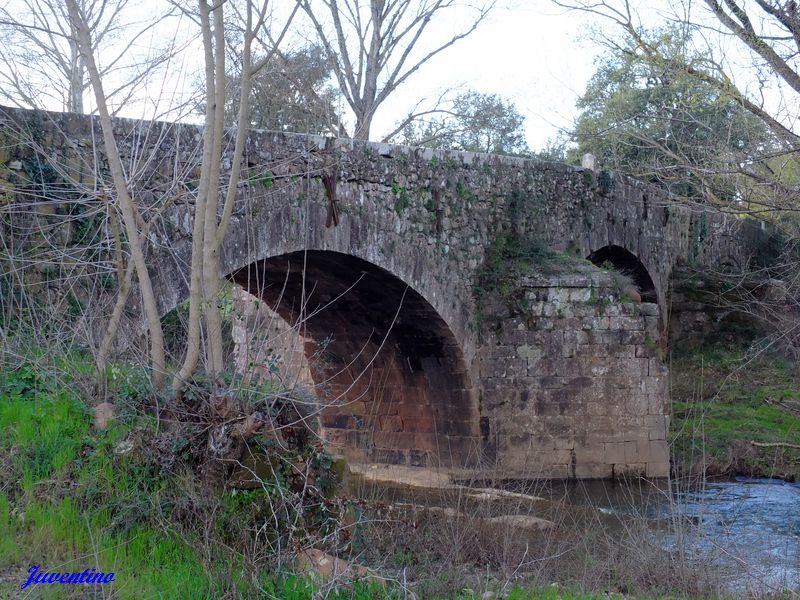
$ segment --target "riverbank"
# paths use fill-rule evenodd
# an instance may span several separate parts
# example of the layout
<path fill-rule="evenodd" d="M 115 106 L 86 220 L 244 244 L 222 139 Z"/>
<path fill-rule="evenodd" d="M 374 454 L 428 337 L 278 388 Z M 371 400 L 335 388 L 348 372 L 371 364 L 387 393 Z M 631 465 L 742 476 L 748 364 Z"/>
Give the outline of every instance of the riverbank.
<path fill-rule="evenodd" d="M 775 477 L 791 481 L 800 479 L 800 383 L 797 366 L 779 354 L 759 347 L 746 337 L 729 335 L 688 351 L 674 350 L 670 366 L 672 407 L 671 444 L 673 471 L 679 475 Z"/>
<path fill-rule="evenodd" d="M 398 599 L 417 598 L 527 598 L 547 600 L 617 596 L 622 592 L 662 596 L 668 586 L 654 587 L 625 568 L 636 561 L 617 560 L 617 539 L 595 524 L 589 511 L 581 529 L 565 529 L 575 514 L 566 509 L 557 525 L 540 520 L 540 502 L 508 495 L 485 499 L 481 494 L 459 505 L 464 489 L 446 491 L 457 506 L 446 511 L 338 489 L 333 461 L 314 443 L 305 442 L 289 453 L 264 440 L 274 461 L 257 486 L 235 487 L 230 480 L 216 488 L 197 458 L 194 439 L 209 426 L 177 430 L 149 392 L 143 374 L 135 365 L 115 364 L 107 399 L 115 406 L 113 419 L 100 425 L 91 399 L 92 365 L 86 358 L 39 355 L 0 369 L 0 597 L 17 598 L 32 565 L 49 572 L 81 572 L 86 569 L 114 573 L 113 581 L 94 587 L 38 584 L 32 597 L 53 598 L 115 597 L 270 598 Z M 588 579 L 555 567 L 563 551 L 571 555 L 577 568 L 589 560 Z M 344 573 L 336 569 L 346 564 L 353 568 Z"/>
<path fill-rule="evenodd" d="M 175 428 L 176 406 L 149 393 L 144 373 L 135 365 L 113 364 L 107 399 L 115 406 L 112 421 L 99 425 L 91 398 L 93 365 L 85 356 L 55 357 L 39 354 L 0 369 L 0 597 L 15 597 L 33 564 L 46 571 L 75 572 L 91 568 L 116 574 L 101 590 L 70 589 L 69 597 L 81 598 L 98 592 L 118 598 L 160 597 L 313 598 L 325 591 L 328 598 L 458 598 L 561 599 L 607 597 L 717 596 L 722 588 L 716 573 L 700 564 L 676 560 L 672 551 L 652 542 L 652 522 L 642 510 L 624 522 L 601 507 L 577 504 L 572 497 L 543 499 L 543 482 L 531 481 L 515 492 L 497 492 L 502 482 L 457 482 L 404 496 L 387 493 L 385 484 L 353 490 L 338 484 L 337 464 L 311 439 L 284 450 L 268 435 L 256 442 L 261 452 L 276 459 L 261 465 L 259 485 L 240 487 L 236 476 L 216 487 L 201 461 L 196 438 L 214 425 L 181 415 L 184 426 Z M 64 597 L 63 585 L 36 588 L 40 597 Z M 345 573 L 335 571 L 342 564 L 352 567 Z"/>

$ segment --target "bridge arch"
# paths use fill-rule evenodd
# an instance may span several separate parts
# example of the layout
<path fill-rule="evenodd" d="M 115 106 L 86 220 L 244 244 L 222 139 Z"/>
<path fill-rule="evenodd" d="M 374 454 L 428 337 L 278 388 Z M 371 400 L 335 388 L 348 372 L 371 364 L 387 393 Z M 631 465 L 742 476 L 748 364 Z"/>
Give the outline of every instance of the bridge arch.
<path fill-rule="evenodd" d="M 637 256 L 622 246 L 611 244 L 590 253 L 587 259 L 598 267 L 609 263 L 615 269 L 623 273 L 631 278 L 644 303 L 658 303 L 658 297 L 656 285 L 647 268 Z"/>
<path fill-rule="evenodd" d="M 402 464 L 463 466 L 477 461 L 478 419 L 476 395 L 459 343 L 445 321 L 424 297 L 390 272 L 358 257 L 332 251 L 309 250 L 292 252 L 259 260 L 232 273 L 231 279 L 265 303 L 291 325 L 297 327 L 304 340 L 304 351 L 320 406 L 321 433 L 337 451 L 353 459 Z"/>

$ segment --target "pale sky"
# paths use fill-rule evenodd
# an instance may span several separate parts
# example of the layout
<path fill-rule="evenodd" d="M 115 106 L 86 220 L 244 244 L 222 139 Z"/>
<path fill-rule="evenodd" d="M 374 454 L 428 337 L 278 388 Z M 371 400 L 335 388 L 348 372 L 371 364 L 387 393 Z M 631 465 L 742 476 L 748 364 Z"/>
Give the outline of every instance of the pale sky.
<path fill-rule="evenodd" d="M 559 128 L 569 127 L 575 113 L 575 103 L 593 72 L 593 61 L 599 50 L 584 38 L 589 18 L 579 13 L 564 11 L 546 0 L 499 0 L 497 7 L 476 31 L 429 61 L 381 105 L 373 122 L 372 139 L 380 139 L 420 101 L 437 99 L 448 88 L 457 91 L 471 89 L 485 93 L 494 93 L 514 102 L 517 108 L 525 117 L 527 139 L 531 148 L 538 149 L 558 133 Z M 435 20 L 421 46 L 424 50 L 436 40 L 463 29 L 472 12 L 452 14 L 461 21 Z M 143 116 L 141 108 L 132 106 L 119 114 L 138 118 Z M 197 51 L 188 53 L 188 61 L 202 61 L 202 49 L 198 46 Z M 155 81 L 151 97 L 163 94 L 162 82 Z M 312 41 L 314 34 L 306 24 L 305 38 Z M 295 45 L 303 45 L 303 33 Z M 185 70 L 201 67 L 199 63 Z"/>
<path fill-rule="evenodd" d="M 566 12 L 543 0 L 517 0 L 514 7 L 496 9 L 477 31 L 431 61 L 381 109 L 374 122 L 375 137 L 393 129 L 392 125 L 423 97 L 435 98 L 447 87 L 470 89 L 485 93 L 496 93 L 512 101 L 526 118 L 526 132 L 530 148 L 539 149 L 562 128 L 569 127 L 575 115 L 575 100 L 583 93 L 588 80 L 594 72 L 594 58 L 600 50 L 584 37 L 589 20 L 585 15 Z"/>
<path fill-rule="evenodd" d="M 588 31 L 591 26 L 613 28 L 611 22 L 579 12 L 561 9 L 548 0 L 499 0 L 496 8 L 475 32 L 435 57 L 393 93 L 379 109 L 373 121 L 372 139 L 382 139 L 421 99 L 423 108 L 447 90 L 471 90 L 497 94 L 513 102 L 525 117 L 527 139 L 531 149 L 540 149 L 562 129 L 569 129 L 576 114 L 575 104 L 595 70 L 595 60 L 604 50 L 591 42 Z M 193 36 L 189 51 L 182 52 L 171 70 L 160 79 L 154 78 L 140 97 L 147 100 L 127 104 L 119 115 L 139 118 L 166 117 L 160 112 L 197 88 L 197 75 L 202 69 L 202 48 L 192 25 L 184 18 L 163 23 L 135 43 L 133 50 L 145 51 L 158 38 Z M 715 36 L 714 42 L 734 75 L 744 73 L 742 88 L 763 95 L 775 114 L 784 114 L 786 122 L 796 126 L 797 111 L 790 108 L 796 95 L 782 95 L 754 79 L 750 58 L 733 48 L 732 42 L 715 28 L 716 32 L 703 32 L 708 37 Z M 453 33 L 463 31 L 472 13 L 463 8 L 439 13 L 420 43 L 419 52 L 427 52 L 437 40 L 448 39 Z M 632 0 L 631 4 L 640 11 L 650 26 L 664 23 L 664 19 L 691 7 L 695 17 L 703 13 L 702 2 L 695 8 L 689 0 Z M 308 21 L 303 17 L 294 23 L 298 29 L 290 45 L 301 46 L 316 37 Z M 155 14 L 166 6 L 165 0 L 131 0 L 129 7 L 137 13 Z M 292 6 L 285 0 L 273 0 L 277 23 L 282 17 L 280 12 Z M 20 0 L 0 0 L 0 7 L 13 10 Z M 100 57 L 100 61 L 115 56 L 112 52 Z M 735 62 L 737 55 L 742 61 L 740 68 Z M 609 36 L 619 34 L 611 28 Z M 199 114 L 189 118 L 199 120 Z"/>

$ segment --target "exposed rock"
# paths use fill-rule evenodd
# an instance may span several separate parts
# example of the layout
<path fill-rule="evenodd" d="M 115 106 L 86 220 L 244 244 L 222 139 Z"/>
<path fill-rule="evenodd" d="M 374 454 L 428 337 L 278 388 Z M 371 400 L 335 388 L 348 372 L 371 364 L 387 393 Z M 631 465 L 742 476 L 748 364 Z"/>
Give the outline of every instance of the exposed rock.
<path fill-rule="evenodd" d="M 531 531 L 544 531 L 554 528 L 555 524 L 551 521 L 529 515 L 502 515 L 500 516 L 487 518 L 484 522 L 504 526 Z"/>
<path fill-rule="evenodd" d="M 489 488 L 474 489 L 472 488 L 463 488 L 474 491 L 472 493 L 468 493 L 467 496 L 473 499 L 485 501 L 501 500 L 506 499 L 515 499 L 526 500 L 531 502 L 544 501 L 544 498 L 536 496 L 499 489 Z"/>
<path fill-rule="evenodd" d="M 379 578 L 369 569 L 359 564 L 335 557 L 317 549 L 311 549 L 300 552 L 297 559 L 299 568 L 305 572 L 318 574 L 325 582 L 341 578 L 357 578 L 368 579 L 383 584 L 383 580 Z"/>

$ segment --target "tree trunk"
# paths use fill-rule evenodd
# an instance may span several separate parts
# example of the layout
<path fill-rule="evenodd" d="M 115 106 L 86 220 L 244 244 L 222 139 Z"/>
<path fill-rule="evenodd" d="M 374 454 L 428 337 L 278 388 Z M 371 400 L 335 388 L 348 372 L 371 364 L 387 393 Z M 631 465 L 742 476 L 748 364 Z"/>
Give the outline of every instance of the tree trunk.
<path fill-rule="evenodd" d="M 75 0 L 66 0 L 71 24 L 77 34 L 78 45 L 95 95 L 108 162 L 126 230 L 132 258 L 140 285 L 143 308 L 150 336 L 150 353 L 152 369 L 151 381 L 156 391 L 162 387 L 165 370 L 164 344 L 161 324 L 151 280 L 144 258 L 143 243 L 136 221 L 135 208 L 127 184 L 113 131 L 113 127 L 99 72 L 92 53 L 91 34 Z"/>

